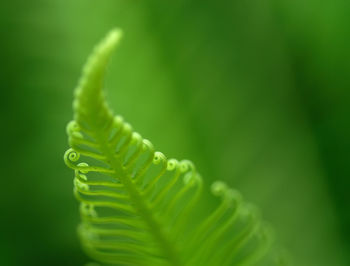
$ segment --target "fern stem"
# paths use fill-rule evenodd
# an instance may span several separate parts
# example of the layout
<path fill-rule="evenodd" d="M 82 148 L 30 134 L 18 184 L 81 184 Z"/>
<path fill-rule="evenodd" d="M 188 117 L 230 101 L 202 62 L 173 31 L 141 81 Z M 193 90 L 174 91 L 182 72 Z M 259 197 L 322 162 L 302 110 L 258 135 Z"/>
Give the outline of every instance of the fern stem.
<path fill-rule="evenodd" d="M 213 194 L 221 197 L 221 204 L 198 221 L 192 220 L 197 214 L 194 210 L 202 196 L 202 180 L 189 160 L 178 161 L 174 159 L 169 160 L 160 152 L 156 152 L 151 142 L 142 138 L 140 134 L 134 132 L 130 124 L 124 122 L 120 116 L 114 117 L 106 102 L 102 88 L 105 69 L 109 58 L 121 36 L 121 30 L 115 29 L 97 46 L 85 65 L 82 77 L 75 91 L 75 98 L 73 105 L 75 119 L 68 124 L 67 131 L 71 148 L 64 155 L 65 164 L 75 171 L 74 186 L 74 194 L 81 203 L 80 210 L 82 223 L 79 230 L 82 243 L 88 254 L 99 262 L 116 265 L 174 266 L 213 265 L 250 265 L 261 258 L 269 247 L 267 233 L 263 231 L 257 213 L 241 203 L 240 195 L 220 181 L 214 182 L 211 189 Z M 80 156 L 88 161 L 79 163 Z M 226 235 L 234 232 L 233 238 Z M 220 244 L 220 249 L 214 247 Z"/>
<path fill-rule="evenodd" d="M 169 260 L 170 265 L 177 266 L 181 266 L 179 259 L 178 253 L 176 249 L 169 239 L 162 230 L 163 227 L 156 220 L 146 203 L 141 194 L 135 185 L 132 181 L 131 175 L 123 166 L 121 161 L 110 148 L 109 143 L 105 141 L 105 136 L 96 134 L 94 137 L 99 142 L 101 151 L 105 154 L 111 166 L 115 171 L 119 175 L 115 174 L 115 178 L 120 180 L 129 194 L 130 198 L 138 212 L 145 222 L 148 227 L 149 227 L 150 231 L 159 245 L 159 247 L 163 252 L 164 256 Z"/>

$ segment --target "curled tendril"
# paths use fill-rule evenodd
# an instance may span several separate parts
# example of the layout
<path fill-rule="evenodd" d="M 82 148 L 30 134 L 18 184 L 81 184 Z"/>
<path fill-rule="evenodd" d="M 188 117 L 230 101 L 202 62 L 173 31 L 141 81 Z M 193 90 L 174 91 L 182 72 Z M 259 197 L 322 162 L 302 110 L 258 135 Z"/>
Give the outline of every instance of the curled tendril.
<path fill-rule="evenodd" d="M 162 162 L 164 162 L 162 163 L 166 162 L 166 158 L 164 154 L 160 152 L 156 152 L 154 153 L 153 162 L 156 166 L 157 165 Z"/>
<path fill-rule="evenodd" d="M 132 130 L 132 126 L 128 123 L 124 123 L 123 126 L 123 131 L 125 135 L 127 135 L 131 134 L 133 129 Z"/>
<path fill-rule="evenodd" d="M 261 222 L 259 218 L 261 217 L 260 211 L 258 209 L 255 205 L 248 203 L 246 203 L 246 202 L 242 204 L 242 207 L 240 213 L 241 219 L 246 220 L 248 220 L 258 222 L 260 223 Z"/>
<path fill-rule="evenodd" d="M 119 115 L 118 115 L 114 117 L 113 122 L 114 126 L 119 128 L 119 127 L 123 125 L 123 121 L 124 121 L 123 117 Z"/>
<path fill-rule="evenodd" d="M 179 164 L 179 162 L 175 159 L 169 159 L 167 162 L 167 170 L 169 171 L 173 171 Z"/>
<path fill-rule="evenodd" d="M 86 182 L 88 180 L 86 175 L 82 174 L 79 170 L 75 170 L 75 178 L 77 178 L 81 181 L 79 182 Z"/>
<path fill-rule="evenodd" d="M 75 164 L 79 159 L 80 157 L 80 153 L 71 148 L 65 152 L 64 157 L 65 164 L 71 169 L 80 171 L 82 173 L 94 172 L 109 173 L 114 173 L 114 170 L 102 167 L 96 166 L 89 166 L 89 165 L 85 163 L 81 163 Z"/>
<path fill-rule="evenodd" d="M 224 195 L 226 200 L 230 202 L 234 201 L 238 203 L 242 201 L 242 196 L 237 190 L 230 188 L 226 191 L 225 195 Z"/>
<path fill-rule="evenodd" d="M 88 184 L 83 183 L 80 179 L 76 177 L 75 179 L 74 177 L 74 183 L 75 187 L 79 188 L 78 189 L 78 190 L 89 191 L 90 188 Z"/>
<path fill-rule="evenodd" d="M 81 164 L 80 162 L 77 166 L 79 167 L 79 172 L 84 173 L 82 174 L 86 174 L 90 171 L 88 169 L 89 165 L 87 163 L 83 162 Z M 87 169 L 84 169 L 85 168 Z"/>
<path fill-rule="evenodd" d="M 181 173 L 186 173 L 184 172 L 190 171 L 195 172 L 195 168 L 192 162 L 188 160 L 182 160 L 180 163 L 180 169 Z"/>
<path fill-rule="evenodd" d="M 224 182 L 220 181 L 216 181 L 212 184 L 211 188 L 211 192 L 216 196 L 221 196 L 225 195 L 226 191 L 227 193 L 228 188 L 226 184 Z"/>
<path fill-rule="evenodd" d="M 131 145 L 139 143 L 142 141 L 142 137 L 139 133 L 135 132 L 132 133 L 132 138 L 130 143 Z"/>
<path fill-rule="evenodd" d="M 91 230 L 93 227 L 87 224 L 83 223 L 84 224 L 80 224 L 78 228 L 78 233 L 83 237 L 91 239 L 98 239 L 98 235 Z M 90 266 L 90 264 L 88 265 Z"/>
<path fill-rule="evenodd" d="M 231 203 L 236 202 L 237 204 L 242 201 L 242 197 L 240 193 L 238 191 L 228 187 L 225 182 L 219 181 L 217 181 L 212 184 L 211 189 L 212 193 L 216 196 L 218 196 L 222 197 L 222 199 L 228 203 Z"/>
<path fill-rule="evenodd" d="M 73 169 L 76 169 L 77 167 L 76 165 L 71 162 L 77 162 L 79 160 L 80 156 L 80 154 L 73 149 L 71 148 L 67 150 L 64 155 L 64 160 L 67 166 Z"/>
<path fill-rule="evenodd" d="M 81 129 L 77 122 L 73 120 L 67 124 L 66 131 L 69 136 L 76 138 L 82 139 L 83 137 L 82 133 L 81 132 L 80 133 Z"/>
<path fill-rule="evenodd" d="M 152 153 L 154 153 L 154 147 L 152 143 L 148 140 L 147 139 L 143 139 L 143 148 L 142 146 L 143 151 L 147 151 L 148 150 Z"/>
<path fill-rule="evenodd" d="M 184 184 L 187 185 L 192 186 L 201 182 L 202 180 L 199 174 L 190 172 L 186 174 L 185 175 L 183 179 Z"/>
<path fill-rule="evenodd" d="M 98 217 L 97 213 L 94 208 L 93 204 L 89 204 L 82 202 L 80 206 L 80 210 L 81 214 L 86 216 L 93 217 Z"/>

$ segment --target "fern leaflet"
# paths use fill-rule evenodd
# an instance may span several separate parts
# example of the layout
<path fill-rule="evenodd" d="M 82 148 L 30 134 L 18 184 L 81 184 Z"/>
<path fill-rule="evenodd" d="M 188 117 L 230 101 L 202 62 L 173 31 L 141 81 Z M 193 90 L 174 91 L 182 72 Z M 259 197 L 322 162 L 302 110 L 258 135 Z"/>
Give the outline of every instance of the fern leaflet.
<path fill-rule="evenodd" d="M 182 266 L 205 265 L 257 265 L 272 265 L 271 239 L 269 231 L 263 224 L 255 208 L 243 202 L 239 193 L 218 180 L 211 187 L 211 192 L 220 199 L 216 207 L 211 207 L 212 197 L 202 192 L 202 179 L 191 162 L 187 160 L 168 159 L 161 153 L 155 150 L 151 142 L 143 138 L 127 123 L 119 116 L 115 116 L 107 105 L 102 87 L 105 67 L 122 34 L 120 30 L 115 29 L 97 46 L 85 65 L 81 79 L 75 91 L 74 108 L 74 120 L 68 124 L 67 131 L 71 148 L 66 151 L 64 158 L 66 164 L 75 171 L 74 192 L 76 197 L 80 202 L 81 223 L 78 230 L 83 248 L 90 257 L 101 263 L 116 265 L 165 265 Z"/>

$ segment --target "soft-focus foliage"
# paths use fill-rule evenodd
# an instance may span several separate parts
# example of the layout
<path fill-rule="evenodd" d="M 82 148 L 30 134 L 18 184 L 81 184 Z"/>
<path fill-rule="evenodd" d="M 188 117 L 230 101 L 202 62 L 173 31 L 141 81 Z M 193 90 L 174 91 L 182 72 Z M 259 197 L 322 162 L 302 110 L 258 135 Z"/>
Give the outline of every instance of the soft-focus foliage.
<path fill-rule="evenodd" d="M 167 159 L 163 153 L 155 151 L 152 143 L 133 130 L 130 124 L 126 123 L 121 116 L 115 116 L 107 103 L 103 88 L 106 65 L 122 34 L 121 29 L 114 29 L 96 46 L 83 69 L 83 74 L 75 91 L 73 104 L 74 118 L 67 126 L 67 131 L 70 148 L 65 153 L 64 158 L 66 165 L 74 170 L 74 194 L 80 202 L 81 223 L 78 230 L 83 248 L 90 257 L 97 261 L 114 265 L 171 265 L 175 266 L 186 265 L 190 266 L 235 265 L 282 265 L 281 260 L 287 259 L 272 245 L 273 239 L 270 230 L 262 221 L 256 208 L 242 201 L 240 193 L 230 188 L 221 181 L 215 181 L 211 187 L 212 194 L 220 198 L 220 203 L 214 208 L 210 208 L 218 199 L 203 193 L 203 181 L 192 162 L 188 160 Z"/>
<path fill-rule="evenodd" d="M 350 142 L 349 111 L 350 83 L 348 76 L 350 66 L 349 1 L 342 0 L 322 1 L 255 0 L 251 1 L 171 1 L 80 0 L 72 1 L 14 0 L 2 3 L 0 8 L 1 42 L 1 84 L 3 93 L 2 114 L 4 149 L 3 153 L 2 226 L 0 256 L 2 265 L 81 265 L 88 260 L 80 250 L 75 229 L 78 221 L 69 170 L 62 164 L 61 151 L 67 144 L 64 128 L 68 117 L 72 117 L 71 98 L 82 65 L 91 48 L 107 30 L 117 25 L 125 30 L 126 37 L 113 61 L 106 83 L 110 101 L 120 113 L 167 155 L 178 158 L 191 158 L 208 182 L 222 178 L 232 187 L 239 189 L 246 199 L 260 206 L 266 219 L 272 223 L 281 242 L 290 252 L 296 265 L 305 266 L 349 265 L 349 158 Z M 138 105 L 129 103 L 130 98 L 138 98 Z"/>

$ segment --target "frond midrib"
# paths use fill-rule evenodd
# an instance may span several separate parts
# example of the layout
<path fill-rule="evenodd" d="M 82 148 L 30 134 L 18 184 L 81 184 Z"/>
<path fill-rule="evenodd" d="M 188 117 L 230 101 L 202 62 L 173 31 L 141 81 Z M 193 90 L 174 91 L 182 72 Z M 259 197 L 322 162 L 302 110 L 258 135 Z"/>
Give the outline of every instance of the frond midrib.
<path fill-rule="evenodd" d="M 160 249 L 165 256 L 170 265 L 175 266 L 181 266 L 178 252 L 176 248 L 169 238 L 164 232 L 161 228 L 164 228 L 155 218 L 151 209 L 147 205 L 145 200 L 133 182 L 132 182 L 130 173 L 125 170 L 121 161 L 117 158 L 115 153 L 111 147 L 110 147 L 106 137 L 102 133 L 102 135 L 97 132 L 94 137 L 99 146 L 101 151 L 106 157 L 109 162 L 111 167 L 114 171 L 114 178 L 118 179 L 125 186 L 126 191 L 130 194 L 130 199 L 133 203 L 135 209 L 140 215 L 149 228 L 150 232 L 158 243 Z"/>

